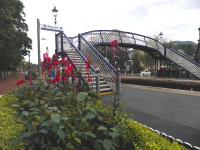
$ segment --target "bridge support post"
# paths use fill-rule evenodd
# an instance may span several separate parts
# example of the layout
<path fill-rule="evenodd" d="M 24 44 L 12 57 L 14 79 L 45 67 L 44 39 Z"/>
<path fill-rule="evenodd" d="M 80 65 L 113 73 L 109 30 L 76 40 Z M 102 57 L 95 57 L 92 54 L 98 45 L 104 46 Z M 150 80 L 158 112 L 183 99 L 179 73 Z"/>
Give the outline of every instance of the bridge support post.
<path fill-rule="evenodd" d="M 63 59 L 64 55 L 63 42 L 63 31 L 61 31 L 61 56 Z M 57 49 L 57 47 L 55 48 Z M 57 51 L 58 50 L 56 50 L 56 51 Z"/>
<path fill-rule="evenodd" d="M 120 94 L 121 88 L 121 78 L 120 73 L 121 72 L 117 71 L 116 76 L 116 90 L 117 94 Z"/>
<path fill-rule="evenodd" d="M 99 77 L 97 76 L 95 77 L 96 81 L 96 92 L 99 96 L 100 92 L 100 88 Z"/>
<path fill-rule="evenodd" d="M 78 50 L 81 51 L 81 38 L 79 33 L 78 36 Z"/>
<path fill-rule="evenodd" d="M 164 56 L 166 59 L 166 46 L 164 49 Z"/>

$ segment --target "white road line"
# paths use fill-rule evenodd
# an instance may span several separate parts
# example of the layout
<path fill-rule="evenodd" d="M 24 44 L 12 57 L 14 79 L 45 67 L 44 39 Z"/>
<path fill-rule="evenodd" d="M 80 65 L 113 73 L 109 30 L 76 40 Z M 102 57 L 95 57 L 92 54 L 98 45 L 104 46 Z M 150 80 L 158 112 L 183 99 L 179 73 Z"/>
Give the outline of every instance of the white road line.
<path fill-rule="evenodd" d="M 164 88 L 160 87 L 146 86 L 139 85 L 127 84 L 122 84 L 122 85 L 127 87 L 141 89 L 151 91 L 156 91 L 170 93 L 179 94 L 193 96 L 200 96 L 200 92 L 196 91 L 182 90 L 178 89 Z"/>

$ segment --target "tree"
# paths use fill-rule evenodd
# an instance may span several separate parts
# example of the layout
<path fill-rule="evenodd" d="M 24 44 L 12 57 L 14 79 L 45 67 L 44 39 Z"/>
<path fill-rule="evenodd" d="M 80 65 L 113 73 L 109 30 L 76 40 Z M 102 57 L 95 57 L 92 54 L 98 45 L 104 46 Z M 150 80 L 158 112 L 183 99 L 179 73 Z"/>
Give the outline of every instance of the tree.
<path fill-rule="evenodd" d="M 0 3 L 0 61 L 1 59 L 0 68 L 0 72 L 3 71 L 9 70 L 16 69 L 22 60 L 23 56 L 22 55 L 22 50 L 27 49 L 31 49 L 31 45 L 32 41 L 27 35 L 28 27 L 26 23 L 24 18 L 25 16 L 23 3 L 19 0 L 1 0 Z"/>
<path fill-rule="evenodd" d="M 134 49 L 134 54 L 132 56 L 133 66 L 133 70 L 136 74 L 137 73 L 143 70 L 144 70 L 142 63 L 144 63 L 142 61 L 144 58 L 143 53 L 139 51 L 135 50 Z"/>

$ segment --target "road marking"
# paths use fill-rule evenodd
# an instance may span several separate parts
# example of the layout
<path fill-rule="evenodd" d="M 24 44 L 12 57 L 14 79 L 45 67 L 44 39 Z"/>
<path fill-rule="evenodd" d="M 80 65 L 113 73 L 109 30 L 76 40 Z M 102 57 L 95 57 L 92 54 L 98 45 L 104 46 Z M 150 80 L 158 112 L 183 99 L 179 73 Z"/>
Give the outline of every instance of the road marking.
<path fill-rule="evenodd" d="M 193 96 L 200 96 L 200 92 L 196 91 L 182 90 L 178 89 L 164 88 L 160 87 L 146 86 L 139 85 L 127 84 L 122 84 L 122 86 L 126 86 L 127 87 L 141 89 L 150 91 L 154 91 L 163 92 L 170 93 L 179 94 Z"/>

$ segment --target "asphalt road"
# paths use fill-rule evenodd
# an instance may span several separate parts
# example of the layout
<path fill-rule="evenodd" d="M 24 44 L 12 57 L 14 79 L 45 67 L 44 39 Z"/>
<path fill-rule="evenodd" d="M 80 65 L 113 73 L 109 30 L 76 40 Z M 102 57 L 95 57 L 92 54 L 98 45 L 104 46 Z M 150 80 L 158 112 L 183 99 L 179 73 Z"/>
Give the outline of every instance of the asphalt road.
<path fill-rule="evenodd" d="M 121 93 L 121 102 L 124 106 L 124 111 L 133 113 L 129 116 L 137 121 L 142 123 L 148 126 L 158 130 L 172 136 L 177 139 L 181 139 L 182 141 L 191 143 L 194 146 L 200 146 L 200 92 L 187 91 L 162 88 L 153 87 L 149 87 L 134 85 L 122 84 Z M 112 97 L 105 97 L 104 99 L 106 103 L 111 101 Z"/>

